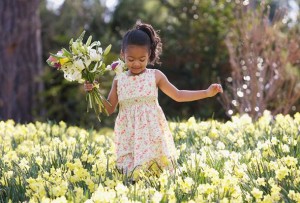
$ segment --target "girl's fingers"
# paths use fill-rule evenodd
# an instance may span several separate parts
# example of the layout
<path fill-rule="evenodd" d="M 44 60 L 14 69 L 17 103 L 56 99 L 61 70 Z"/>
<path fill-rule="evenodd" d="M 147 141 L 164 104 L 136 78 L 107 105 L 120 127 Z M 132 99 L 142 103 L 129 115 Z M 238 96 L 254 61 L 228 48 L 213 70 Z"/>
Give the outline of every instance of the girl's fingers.
<path fill-rule="evenodd" d="M 84 87 L 85 91 L 91 91 L 93 88 L 93 84 L 88 82 L 87 80 L 84 84 Z"/>
<path fill-rule="evenodd" d="M 221 85 L 219 84 L 218 83 L 218 88 L 221 93 L 223 92 L 223 89 Z"/>
<path fill-rule="evenodd" d="M 214 84 L 213 86 L 215 90 L 222 93 L 223 91 L 223 89 L 221 85 L 219 84 Z"/>

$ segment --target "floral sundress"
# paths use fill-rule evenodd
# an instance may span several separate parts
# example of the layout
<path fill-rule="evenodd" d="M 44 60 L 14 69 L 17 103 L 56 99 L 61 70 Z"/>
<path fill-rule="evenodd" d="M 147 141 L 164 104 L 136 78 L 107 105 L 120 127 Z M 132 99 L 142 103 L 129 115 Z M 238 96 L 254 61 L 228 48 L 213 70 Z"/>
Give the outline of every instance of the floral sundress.
<path fill-rule="evenodd" d="M 173 172 L 174 159 L 176 155 L 176 151 L 174 141 L 164 114 L 158 102 L 158 89 L 156 85 L 155 73 L 155 69 L 146 69 L 146 71 L 138 75 L 133 76 L 129 76 L 127 71 L 121 74 L 117 77 L 117 91 L 119 103 L 119 112 L 115 124 L 115 142 L 117 159 L 116 164 L 118 169 L 126 173 L 132 172 L 136 169 L 140 169 L 140 167 L 146 167 L 150 168 L 153 164 L 157 164 L 161 168 L 166 168 Z"/>

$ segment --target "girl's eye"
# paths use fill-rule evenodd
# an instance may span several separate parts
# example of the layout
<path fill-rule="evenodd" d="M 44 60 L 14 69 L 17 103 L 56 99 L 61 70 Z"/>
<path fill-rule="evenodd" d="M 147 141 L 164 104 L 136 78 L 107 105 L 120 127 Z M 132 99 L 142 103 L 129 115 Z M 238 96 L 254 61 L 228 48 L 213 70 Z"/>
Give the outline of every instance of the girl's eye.
<path fill-rule="evenodd" d="M 142 59 L 144 60 L 140 60 L 140 62 L 144 62 L 146 60 Z"/>

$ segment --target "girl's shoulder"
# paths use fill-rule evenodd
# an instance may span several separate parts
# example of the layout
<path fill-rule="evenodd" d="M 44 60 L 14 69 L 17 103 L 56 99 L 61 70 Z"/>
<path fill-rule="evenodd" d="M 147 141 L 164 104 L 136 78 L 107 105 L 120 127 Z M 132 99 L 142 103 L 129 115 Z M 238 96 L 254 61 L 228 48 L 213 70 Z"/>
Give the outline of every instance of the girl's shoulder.
<path fill-rule="evenodd" d="M 155 77 L 159 79 L 166 76 L 165 75 L 165 74 L 159 70 L 157 69 L 153 69 L 154 71 Z"/>
<path fill-rule="evenodd" d="M 153 69 L 153 70 L 155 77 L 156 82 L 157 86 L 158 84 L 161 80 L 166 79 L 166 78 L 165 74 L 161 71 L 157 69 Z"/>
<path fill-rule="evenodd" d="M 163 74 L 160 70 L 156 69 L 147 69 L 149 73 L 150 72 L 152 74 L 156 75 L 154 76 L 158 76 L 162 74 Z"/>

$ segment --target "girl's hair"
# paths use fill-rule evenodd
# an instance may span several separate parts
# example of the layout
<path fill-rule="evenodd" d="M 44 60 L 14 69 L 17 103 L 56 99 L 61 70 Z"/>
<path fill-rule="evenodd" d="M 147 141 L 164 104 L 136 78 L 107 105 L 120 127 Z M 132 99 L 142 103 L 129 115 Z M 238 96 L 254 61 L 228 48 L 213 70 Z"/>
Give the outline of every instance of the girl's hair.
<path fill-rule="evenodd" d="M 129 45 L 135 45 L 148 46 L 149 48 L 150 53 L 149 60 L 150 64 L 154 65 L 156 63 L 160 63 L 159 58 L 160 60 L 160 55 L 162 51 L 162 45 L 161 40 L 159 36 L 152 26 L 150 24 L 146 24 L 139 22 L 137 22 L 135 26 L 125 34 L 122 43 L 122 52 L 125 52 L 126 47 Z"/>

